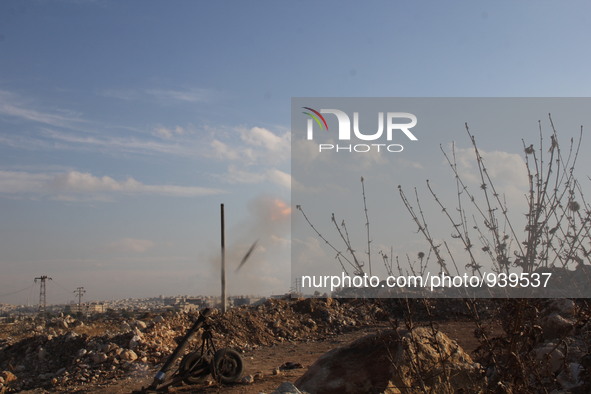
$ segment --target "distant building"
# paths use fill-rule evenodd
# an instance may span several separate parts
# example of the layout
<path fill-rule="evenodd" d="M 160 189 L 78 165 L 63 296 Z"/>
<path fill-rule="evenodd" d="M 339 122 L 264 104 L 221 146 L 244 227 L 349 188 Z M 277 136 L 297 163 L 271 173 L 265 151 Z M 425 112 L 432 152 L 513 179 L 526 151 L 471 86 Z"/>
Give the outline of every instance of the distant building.
<path fill-rule="evenodd" d="M 87 304 L 87 313 L 104 313 L 106 312 L 106 308 L 104 303 L 100 302 L 102 303 L 93 303 Z"/>
<path fill-rule="evenodd" d="M 179 297 L 168 297 L 163 299 L 164 305 L 172 307 L 176 310 L 184 311 L 187 312 L 196 311 L 201 309 L 209 305 L 208 299 L 201 297 L 177 296 Z"/>
<path fill-rule="evenodd" d="M 274 299 L 289 299 L 291 298 L 291 294 L 289 293 L 285 293 L 287 294 L 272 295 L 271 294 L 269 298 Z"/>
<path fill-rule="evenodd" d="M 174 306 L 184 302 L 185 297 L 168 297 L 163 300 L 165 305 L 170 306 Z"/>
<path fill-rule="evenodd" d="M 233 303 L 233 305 L 237 307 L 245 305 L 250 305 L 252 301 L 251 301 L 250 297 L 238 296 L 240 297 L 235 297 L 232 299 Z"/>
<path fill-rule="evenodd" d="M 105 304 L 101 302 L 102 303 L 92 302 L 94 303 L 82 304 L 80 305 L 76 304 L 72 304 L 66 305 L 64 309 L 64 313 L 69 314 L 89 314 L 104 313 L 106 312 L 106 308 Z"/>

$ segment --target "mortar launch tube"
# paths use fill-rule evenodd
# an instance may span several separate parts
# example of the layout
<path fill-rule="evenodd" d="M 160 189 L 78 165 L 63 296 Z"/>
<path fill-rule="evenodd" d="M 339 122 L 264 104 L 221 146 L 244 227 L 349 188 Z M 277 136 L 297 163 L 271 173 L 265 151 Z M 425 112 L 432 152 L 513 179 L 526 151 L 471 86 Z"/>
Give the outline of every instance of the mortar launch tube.
<path fill-rule="evenodd" d="M 199 317 L 192 327 L 188 331 L 182 339 L 179 344 L 156 375 L 152 383 L 148 388 L 149 389 L 154 390 L 165 381 L 167 374 L 179 356 L 184 354 L 186 347 L 194 333 L 200 328 L 211 313 L 211 309 L 206 308 L 201 312 Z"/>

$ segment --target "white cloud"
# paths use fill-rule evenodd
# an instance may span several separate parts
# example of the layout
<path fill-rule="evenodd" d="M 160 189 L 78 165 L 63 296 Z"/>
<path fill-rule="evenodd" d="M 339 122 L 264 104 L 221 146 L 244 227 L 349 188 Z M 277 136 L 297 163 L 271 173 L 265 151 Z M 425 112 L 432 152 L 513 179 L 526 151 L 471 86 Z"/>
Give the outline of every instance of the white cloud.
<path fill-rule="evenodd" d="M 55 111 L 54 113 L 46 112 L 35 109 L 24 103 L 22 99 L 16 95 L 10 92 L 4 90 L 0 90 L 0 115 L 8 116 L 45 124 L 57 127 L 71 127 L 84 121 L 78 116 L 67 111 Z"/>
<path fill-rule="evenodd" d="M 0 194 L 9 194 L 32 193 L 53 196 L 54 199 L 67 200 L 78 200 L 73 196 L 84 195 L 90 196 L 96 200 L 105 200 L 105 194 L 144 194 L 183 197 L 191 197 L 224 193 L 223 190 L 192 186 L 162 185 L 146 185 L 130 177 L 123 181 L 119 181 L 107 176 L 98 177 L 89 173 L 74 171 L 54 174 L 46 173 L 34 173 L 18 171 L 0 171 Z"/>
<path fill-rule="evenodd" d="M 209 102 L 214 94 L 212 91 L 205 89 L 173 90 L 175 89 L 149 89 L 144 91 L 144 93 L 154 97 L 162 101 L 181 101 L 194 103 L 197 102 Z"/>
<path fill-rule="evenodd" d="M 270 151 L 282 152 L 288 149 L 290 141 L 289 137 L 289 133 L 286 133 L 281 137 L 264 128 L 254 127 L 247 130 L 245 129 L 239 130 L 242 140 L 249 145 L 256 146 L 260 146 Z"/>
<path fill-rule="evenodd" d="M 418 169 L 422 169 L 424 168 L 422 164 L 419 162 L 414 161 L 401 158 L 398 158 L 398 164 L 404 167 L 409 168 Z"/>
<path fill-rule="evenodd" d="M 115 251 L 124 252 L 143 253 L 151 249 L 155 246 L 154 242 L 148 240 L 129 238 L 125 238 L 113 242 L 108 245 L 108 249 Z"/>
<path fill-rule="evenodd" d="M 228 168 L 228 172 L 223 176 L 223 180 L 229 183 L 233 183 L 254 184 L 260 183 L 266 180 L 265 175 L 261 173 L 251 172 L 241 169 L 231 164 Z"/>
<path fill-rule="evenodd" d="M 155 135 L 165 139 L 169 139 L 176 135 L 181 136 L 179 135 L 183 135 L 187 132 L 186 131 L 183 127 L 179 126 L 177 126 L 173 128 L 167 128 L 162 126 L 158 126 L 160 127 L 155 128 L 154 133 Z"/>
<path fill-rule="evenodd" d="M 140 100 L 144 99 L 153 100 L 166 105 L 180 102 L 197 103 L 209 102 L 219 97 L 220 93 L 208 89 L 192 88 L 183 90 L 175 89 L 109 89 L 103 90 L 99 93 L 104 96 L 125 100 Z"/>
<path fill-rule="evenodd" d="M 221 160 L 240 161 L 242 165 L 269 164 L 275 164 L 288 161 L 290 157 L 290 145 L 291 137 L 289 131 L 279 136 L 264 128 L 254 127 L 249 129 L 239 128 L 223 134 L 219 132 L 216 135 L 210 142 L 211 150 L 208 156 Z"/>
<path fill-rule="evenodd" d="M 103 149 L 110 154 L 114 152 L 122 152 L 146 155 L 163 154 L 184 157 L 197 157 L 214 158 L 221 161 L 238 162 L 242 165 L 273 164 L 289 161 L 290 153 L 289 132 L 279 137 L 266 129 L 254 128 L 252 134 L 247 130 L 240 129 L 232 131 L 240 137 L 237 142 L 230 139 L 212 138 L 209 142 L 203 140 L 202 134 L 191 131 L 191 128 L 176 126 L 171 128 L 159 126 L 152 130 L 152 134 L 158 138 L 141 136 L 121 137 L 102 134 L 59 131 L 49 128 L 42 128 L 39 135 L 43 138 L 34 138 L 18 135 L 0 135 L 0 143 L 15 148 L 53 150 L 57 149 L 68 150 L 86 150 L 95 151 Z"/>
<path fill-rule="evenodd" d="M 219 140 L 215 139 L 211 143 L 212 150 L 208 153 L 209 156 L 215 158 L 219 160 L 225 160 L 234 161 L 239 159 L 240 155 L 238 151 L 227 144 Z"/>
<path fill-rule="evenodd" d="M 52 176 L 48 174 L 38 173 L 31 173 L 16 171 L 0 171 L 0 193 L 9 194 L 31 192 L 42 192 L 43 190 L 48 184 L 52 180 Z"/>
<path fill-rule="evenodd" d="M 508 200 L 514 203 L 525 202 L 524 196 L 528 188 L 528 182 L 526 165 L 522 157 L 518 154 L 501 151 L 493 151 L 489 152 L 479 149 L 488 173 L 494 183 L 497 192 L 505 194 Z M 470 183 L 474 186 L 480 187 L 481 183 L 480 175 L 475 157 L 474 150 L 470 148 L 460 148 L 456 147 L 456 159 L 459 173 L 463 180 Z"/>
<path fill-rule="evenodd" d="M 219 177 L 224 181 L 230 183 L 255 184 L 267 182 L 289 189 L 291 188 L 291 175 L 277 168 L 275 166 L 288 162 L 291 154 L 290 133 L 286 132 L 280 135 L 274 133 L 267 129 L 259 127 L 255 127 L 248 129 L 242 128 L 234 129 L 229 132 L 217 131 L 210 143 L 211 148 L 207 155 L 218 160 L 230 162 L 226 173 Z"/>
<path fill-rule="evenodd" d="M 287 189 L 290 189 L 291 187 L 292 180 L 291 175 L 280 170 L 276 169 L 272 169 L 267 172 L 267 178 L 272 182 Z"/>
<path fill-rule="evenodd" d="M 287 189 L 291 189 L 291 175 L 280 170 L 276 169 L 271 169 L 261 172 L 248 171 L 232 165 L 228 166 L 228 172 L 221 177 L 226 182 L 234 184 L 257 184 L 265 182 L 269 182 Z"/>
<path fill-rule="evenodd" d="M 196 149 L 190 144 L 184 144 L 173 142 L 165 142 L 152 139 L 138 138 L 123 138 L 104 136 L 93 136 L 85 134 L 81 135 L 70 133 L 61 132 L 46 129 L 44 132 L 45 136 L 65 144 L 62 149 L 89 149 L 104 148 L 110 151 L 117 150 L 130 153 L 143 154 L 169 154 L 181 156 L 188 156 L 195 155 Z"/>

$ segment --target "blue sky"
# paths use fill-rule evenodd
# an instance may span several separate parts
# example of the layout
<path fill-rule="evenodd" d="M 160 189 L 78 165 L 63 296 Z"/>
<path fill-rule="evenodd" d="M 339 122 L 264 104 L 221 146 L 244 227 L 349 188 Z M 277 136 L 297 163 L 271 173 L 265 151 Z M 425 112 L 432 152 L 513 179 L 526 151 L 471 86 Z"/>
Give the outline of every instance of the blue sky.
<path fill-rule="evenodd" d="M 48 287 L 49 302 L 68 302 L 77 286 L 86 286 L 88 299 L 216 293 L 219 234 L 219 203 L 226 203 L 230 265 L 238 259 L 255 239 L 262 240 L 252 260 L 239 275 L 230 276 L 231 293 L 265 294 L 285 291 L 289 286 L 289 233 L 284 204 L 289 203 L 290 97 L 393 96 L 437 97 L 460 96 L 589 96 L 589 83 L 587 40 L 591 36 L 590 5 L 582 2 L 486 2 L 318 2 L 72 1 L 3 1 L 0 5 L 0 293 L 2 302 L 26 303 L 35 276 L 48 274 L 56 284 Z"/>

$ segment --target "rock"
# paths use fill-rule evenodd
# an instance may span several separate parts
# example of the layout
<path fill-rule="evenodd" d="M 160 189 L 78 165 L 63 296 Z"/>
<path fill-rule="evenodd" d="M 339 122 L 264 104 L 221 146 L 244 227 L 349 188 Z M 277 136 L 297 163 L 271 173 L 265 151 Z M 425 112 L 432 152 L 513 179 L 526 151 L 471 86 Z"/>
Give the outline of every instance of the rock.
<path fill-rule="evenodd" d="M 140 338 L 144 338 L 143 337 L 142 333 L 138 327 L 136 327 L 133 329 L 133 333 L 135 337 L 136 336 Z"/>
<path fill-rule="evenodd" d="M 274 368 L 272 372 L 273 375 L 280 375 L 281 373 L 280 369 L 278 368 Z"/>
<path fill-rule="evenodd" d="M 303 365 L 299 363 L 291 362 L 286 362 L 280 366 L 279 369 L 282 370 L 300 369 L 303 368 Z"/>
<path fill-rule="evenodd" d="M 125 361 L 131 361 L 129 362 L 135 361 L 138 357 L 136 353 L 132 350 L 127 349 L 123 351 L 122 351 L 120 355 L 121 359 Z"/>
<path fill-rule="evenodd" d="M 138 347 L 138 346 L 141 342 L 141 337 L 137 335 L 134 335 L 130 341 L 129 343 L 129 347 L 130 349 L 134 349 Z"/>
<path fill-rule="evenodd" d="M 176 346 L 175 340 L 182 337 L 194 321 L 194 315 L 185 313 L 167 313 L 160 316 L 146 314 L 142 321 L 114 316 L 98 316 L 91 318 L 85 323 L 88 329 L 78 335 L 70 329 L 81 322 L 66 316 L 53 319 L 49 328 L 39 326 L 38 333 L 33 330 L 39 323 L 28 321 L 22 327 L 31 334 L 28 338 L 0 340 L 0 367 L 16 366 L 13 372 L 17 374 L 19 389 L 50 388 L 50 380 L 39 380 L 39 374 L 54 373 L 52 379 L 57 379 L 56 391 L 67 392 L 83 382 L 100 384 L 132 374 L 144 375 L 143 366 L 151 368 L 163 363 Z M 312 340 L 341 333 L 341 326 L 356 326 L 372 323 L 371 304 L 355 301 L 351 302 L 314 299 L 310 300 L 266 300 L 253 307 L 232 308 L 226 316 L 220 316 L 213 319 L 215 340 L 222 346 L 232 346 L 245 350 L 250 350 L 263 346 L 271 346 L 287 340 Z M 40 348 L 47 349 L 47 354 L 42 363 L 37 360 Z M 57 327 L 58 320 L 64 320 L 69 326 L 67 331 Z M 59 376 L 56 371 L 64 367 L 68 369 Z M 274 373 L 282 374 L 277 367 Z M 277 332 L 272 329 L 274 322 Z M 253 374 L 252 378 L 256 380 L 257 376 Z M 265 373 L 271 375 L 272 370 Z"/>
<path fill-rule="evenodd" d="M 253 376 L 253 378 L 255 381 L 262 380 L 264 378 L 264 374 L 263 373 L 259 371 L 260 372 L 256 372 Z"/>
<path fill-rule="evenodd" d="M 102 353 L 96 353 L 92 355 L 92 361 L 96 364 L 100 364 L 105 362 L 108 358 L 106 354 L 101 352 Z"/>
<path fill-rule="evenodd" d="M 454 342 L 441 332 L 432 333 L 429 328 L 416 328 L 412 333 L 406 330 L 389 330 L 361 338 L 346 346 L 332 350 L 319 358 L 295 383 L 296 387 L 314 394 L 377 392 L 388 390 L 419 390 L 422 380 L 425 390 L 435 392 L 444 391 L 450 387 L 457 391 L 473 392 L 481 390 L 485 384 L 480 365 L 476 363 Z M 415 368 L 420 364 L 420 370 Z"/>
<path fill-rule="evenodd" d="M 17 376 L 12 373 L 13 372 L 7 371 L 4 371 L 0 372 L 0 377 L 2 377 L 4 381 L 4 383 L 9 383 L 17 380 Z"/>
<path fill-rule="evenodd" d="M 245 375 L 240 381 L 241 383 L 246 384 L 250 384 L 254 383 L 254 377 L 251 375 Z"/>
<path fill-rule="evenodd" d="M 68 329 L 68 323 L 63 319 L 59 319 L 57 322 L 57 327 L 63 329 Z"/>
<path fill-rule="evenodd" d="M 71 341 L 76 339 L 79 335 L 72 331 L 68 332 L 65 338 L 66 341 Z"/>
<path fill-rule="evenodd" d="M 580 378 L 581 374 L 584 370 L 583 366 L 578 363 L 569 363 L 567 367 L 558 375 L 556 379 L 564 390 L 570 390 L 577 387 L 582 385 L 584 382 Z"/>
<path fill-rule="evenodd" d="M 564 317 L 568 317 L 570 318 L 575 316 L 576 306 L 573 300 L 567 299 L 555 299 L 550 302 L 550 304 L 546 307 L 542 313 L 544 315 L 548 315 L 552 313 L 557 313 Z"/>
<path fill-rule="evenodd" d="M 548 343 L 534 349 L 534 353 L 536 360 L 541 363 L 542 367 L 552 373 L 555 373 L 560 370 L 564 362 L 564 354 L 552 343 Z"/>
<path fill-rule="evenodd" d="M 306 326 L 312 329 L 316 328 L 317 326 L 316 322 L 313 319 L 309 318 L 304 323 Z"/>
<path fill-rule="evenodd" d="M 575 323 L 572 319 L 568 319 L 557 313 L 552 313 L 540 319 L 539 324 L 541 327 L 543 332 L 543 336 L 545 340 L 551 339 L 558 338 L 570 335 L 574 332 Z"/>
<path fill-rule="evenodd" d="M 306 394 L 308 393 L 300 391 L 296 386 L 289 382 L 283 382 L 278 386 L 276 390 L 275 390 L 270 394 Z"/>

